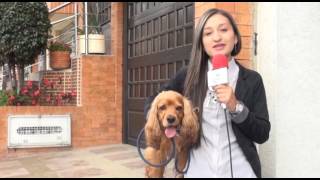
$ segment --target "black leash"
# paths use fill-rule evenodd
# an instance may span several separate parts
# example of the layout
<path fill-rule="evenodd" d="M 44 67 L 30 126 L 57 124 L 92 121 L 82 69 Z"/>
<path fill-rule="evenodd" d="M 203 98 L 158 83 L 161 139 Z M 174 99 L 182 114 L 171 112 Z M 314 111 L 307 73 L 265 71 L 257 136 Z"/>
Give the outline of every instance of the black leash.
<path fill-rule="evenodd" d="M 233 171 L 232 160 L 231 147 L 230 138 L 228 124 L 227 119 L 227 115 L 226 110 L 224 107 L 224 112 L 226 123 L 227 132 L 228 138 L 229 151 L 230 165 L 231 174 L 231 178 L 233 178 Z"/>
<path fill-rule="evenodd" d="M 140 144 L 141 138 L 144 133 L 144 127 L 140 132 L 138 136 L 137 143 L 137 148 L 140 156 L 144 162 L 151 166 L 158 168 L 166 166 L 175 156 L 175 144 L 173 139 L 171 137 L 172 147 L 172 151 L 169 159 L 168 160 L 163 162 L 159 164 L 153 164 L 147 160 L 146 160 L 142 154 Z"/>
<path fill-rule="evenodd" d="M 162 167 L 166 166 L 174 157 L 175 159 L 175 168 L 178 173 L 184 174 L 188 171 L 190 163 L 190 151 L 188 151 L 188 157 L 187 166 L 184 171 L 180 171 L 178 167 L 178 158 L 176 154 L 176 148 L 175 143 L 172 137 L 171 139 L 172 147 L 172 151 L 170 157 L 165 161 L 159 164 L 154 164 L 145 159 L 141 151 L 140 143 L 142 135 L 144 134 L 144 127 L 140 132 L 138 136 L 137 142 L 137 146 L 138 152 L 142 160 L 147 164 L 153 167 L 159 168 Z"/>
<path fill-rule="evenodd" d="M 178 157 L 175 158 L 175 168 L 178 173 L 183 174 L 187 173 L 188 169 L 189 169 L 190 161 L 190 151 L 188 151 L 188 158 L 187 165 L 184 171 L 180 171 L 178 167 L 178 162 L 177 164 L 178 160 Z"/>

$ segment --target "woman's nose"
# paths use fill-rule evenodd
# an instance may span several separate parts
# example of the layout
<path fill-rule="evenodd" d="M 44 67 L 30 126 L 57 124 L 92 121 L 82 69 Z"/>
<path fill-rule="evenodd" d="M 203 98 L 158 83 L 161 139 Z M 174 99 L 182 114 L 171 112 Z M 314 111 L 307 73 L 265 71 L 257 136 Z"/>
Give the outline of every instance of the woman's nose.
<path fill-rule="evenodd" d="M 213 33 L 212 38 L 213 41 L 217 42 L 221 40 L 221 35 L 218 33 Z"/>

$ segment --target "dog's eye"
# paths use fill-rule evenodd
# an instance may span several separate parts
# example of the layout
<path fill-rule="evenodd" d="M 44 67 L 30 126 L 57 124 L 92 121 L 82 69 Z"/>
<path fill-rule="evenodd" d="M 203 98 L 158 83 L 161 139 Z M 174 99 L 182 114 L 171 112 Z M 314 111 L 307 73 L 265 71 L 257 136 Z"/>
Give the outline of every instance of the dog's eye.
<path fill-rule="evenodd" d="M 183 110 L 182 106 L 177 106 L 176 109 L 178 111 L 182 111 Z"/>
<path fill-rule="evenodd" d="M 161 110 L 165 110 L 166 109 L 166 105 L 162 105 L 158 108 Z"/>

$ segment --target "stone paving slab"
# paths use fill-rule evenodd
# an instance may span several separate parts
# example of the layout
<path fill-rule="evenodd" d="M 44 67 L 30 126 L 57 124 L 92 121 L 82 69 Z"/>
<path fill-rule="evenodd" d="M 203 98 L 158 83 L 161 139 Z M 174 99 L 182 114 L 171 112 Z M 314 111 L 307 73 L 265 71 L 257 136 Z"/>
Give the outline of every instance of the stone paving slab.
<path fill-rule="evenodd" d="M 0 169 L 0 177 L 3 178 L 16 177 L 20 176 L 24 176 L 29 175 L 29 173 L 25 168 L 19 167 L 21 168 L 6 168 Z"/>
<path fill-rule="evenodd" d="M 144 170 L 145 164 L 139 156 L 135 146 L 124 144 L 116 144 L 112 145 L 106 145 L 86 148 L 66 150 L 63 149 L 59 152 L 40 153 L 36 155 L 33 155 L 0 160 L 0 178 L 56 178 L 83 178 L 81 177 L 101 178 L 105 177 L 110 178 L 139 178 L 144 177 Z M 173 177 L 173 163 L 170 163 L 165 173 L 165 177 Z"/>

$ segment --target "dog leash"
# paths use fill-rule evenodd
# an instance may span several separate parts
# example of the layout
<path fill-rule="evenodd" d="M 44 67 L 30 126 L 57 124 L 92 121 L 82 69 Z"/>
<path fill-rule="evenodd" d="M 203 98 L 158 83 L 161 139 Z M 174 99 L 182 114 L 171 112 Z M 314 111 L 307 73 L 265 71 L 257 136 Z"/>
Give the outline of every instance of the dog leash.
<path fill-rule="evenodd" d="M 142 135 L 144 134 L 144 127 L 140 132 L 138 136 L 137 143 L 137 147 L 139 155 L 144 162 L 149 165 L 153 167 L 159 168 L 162 167 L 166 166 L 174 157 L 175 159 L 175 168 L 177 172 L 181 174 L 185 174 L 188 171 L 190 163 L 190 151 L 188 151 L 188 157 L 187 166 L 184 171 L 180 171 L 178 167 L 178 158 L 176 154 L 176 148 L 175 143 L 172 137 L 171 139 L 172 147 L 172 151 L 170 157 L 170 158 L 163 162 L 159 164 L 154 164 L 145 159 L 141 151 L 140 143 Z"/>
<path fill-rule="evenodd" d="M 153 164 L 147 160 L 146 160 L 142 154 L 140 144 L 141 138 L 144 133 L 144 127 L 140 132 L 138 136 L 137 143 L 137 148 L 140 156 L 144 162 L 151 166 L 158 168 L 165 166 L 175 157 L 175 144 L 173 139 L 171 139 L 172 145 L 172 151 L 169 159 L 168 160 L 163 162 L 159 164 Z"/>
<path fill-rule="evenodd" d="M 182 170 L 181 172 L 178 167 L 178 162 L 177 164 L 178 160 L 178 157 L 175 157 L 175 168 L 178 173 L 182 174 L 186 174 L 189 168 L 190 162 L 190 151 L 188 151 L 188 154 L 187 165 L 184 171 Z"/>

